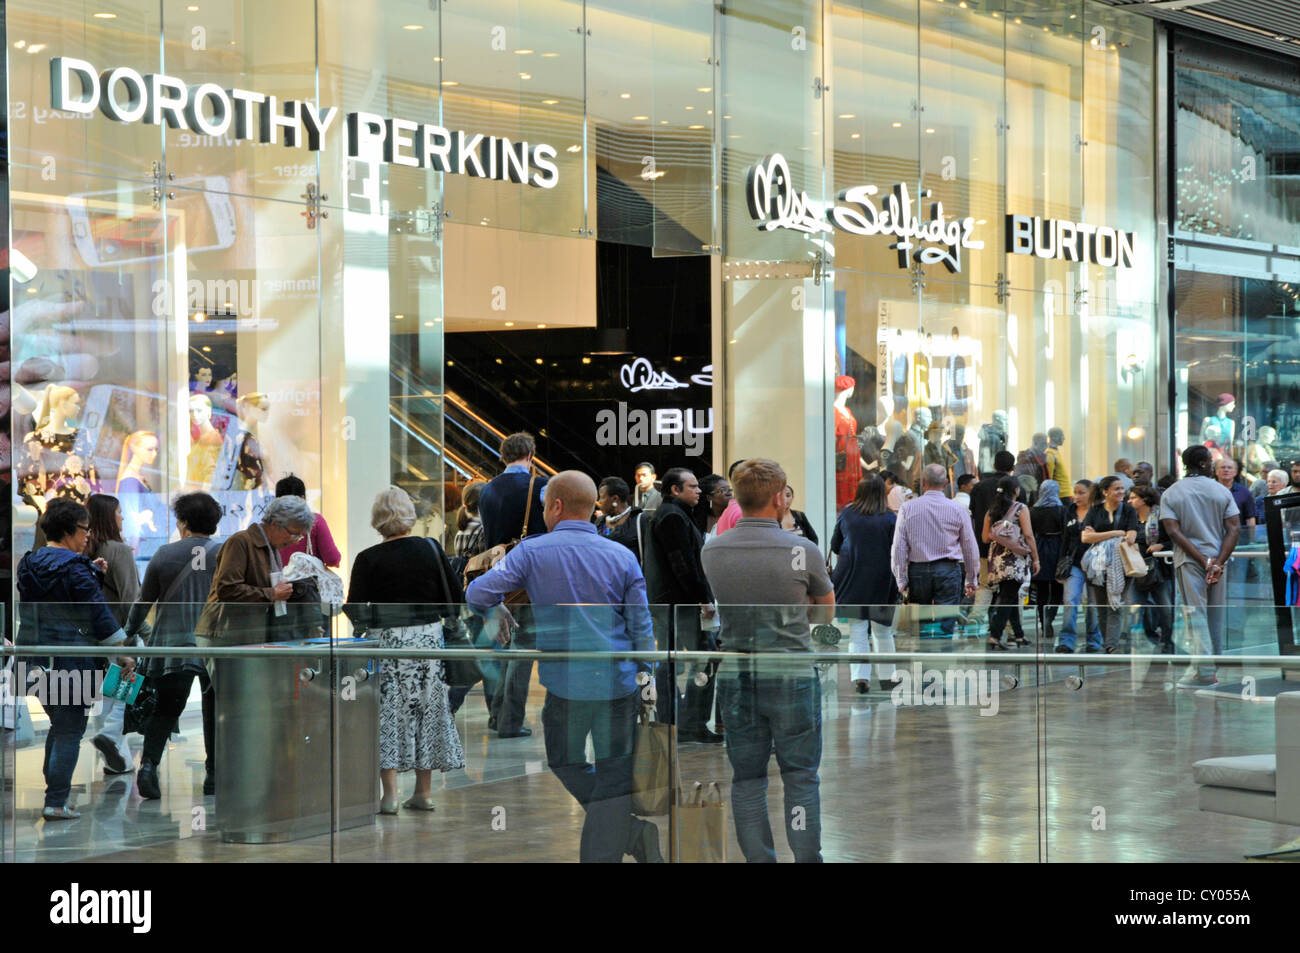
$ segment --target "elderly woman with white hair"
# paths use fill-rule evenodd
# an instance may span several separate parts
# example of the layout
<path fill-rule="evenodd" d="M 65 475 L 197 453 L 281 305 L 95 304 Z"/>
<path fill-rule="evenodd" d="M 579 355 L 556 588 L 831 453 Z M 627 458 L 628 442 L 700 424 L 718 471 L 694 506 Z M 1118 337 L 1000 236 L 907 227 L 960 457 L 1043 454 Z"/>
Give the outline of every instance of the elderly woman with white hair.
<path fill-rule="evenodd" d="M 1289 473 L 1281 469 L 1272 469 L 1266 474 L 1267 496 L 1273 496 L 1282 495 L 1291 492 Z"/>
<path fill-rule="evenodd" d="M 443 618 L 455 619 L 464 596 L 439 541 L 410 535 L 417 516 L 412 500 L 404 490 L 392 487 L 376 496 L 370 522 L 384 541 L 358 553 L 351 573 L 347 612 L 357 629 L 378 638 L 380 647 L 434 650 L 443 648 Z M 380 814 L 398 814 L 397 773 L 416 770 L 415 792 L 402 806 L 417 810 L 434 811 L 431 786 L 432 770 L 446 771 L 465 766 L 464 754 L 450 708 L 443 661 L 434 658 L 384 659 L 380 666 L 379 762 L 382 788 Z"/>

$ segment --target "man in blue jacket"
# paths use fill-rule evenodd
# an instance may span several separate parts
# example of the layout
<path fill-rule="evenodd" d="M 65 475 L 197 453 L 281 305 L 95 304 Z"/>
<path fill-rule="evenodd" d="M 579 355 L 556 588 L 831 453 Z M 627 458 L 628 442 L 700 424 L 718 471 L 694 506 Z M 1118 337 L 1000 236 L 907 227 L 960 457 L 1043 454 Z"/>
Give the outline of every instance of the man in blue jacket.
<path fill-rule="evenodd" d="M 479 506 L 485 550 L 530 536 L 544 534 L 547 530 L 542 513 L 542 500 L 547 478 L 533 473 L 535 441 L 531 433 L 521 432 L 507 436 L 500 446 L 500 458 L 506 470 L 491 480 L 480 493 Z M 490 707 L 489 728 L 497 730 L 500 738 L 516 738 L 531 735 L 531 730 L 523 725 L 532 671 L 532 661 L 512 661 L 505 669 Z M 520 607 L 520 628 L 516 641 L 522 647 L 531 648 L 533 644 L 530 609 Z M 531 507 L 529 503 L 529 484 L 533 487 Z"/>
<path fill-rule="evenodd" d="M 102 646 L 119 645 L 126 641 L 125 631 L 116 623 L 102 591 L 103 559 L 93 562 L 83 554 L 89 528 L 89 513 L 81 503 L 61 498 L 50 501 L 39 523 L 48 545 L 24 556 L 18 566 L 20 641 L 27 644 Z M 91 700 L 70 689 L 72 680 L 82 684 L 90 681 L 103 665 L 103 657 L 54 656 L 43 705 L 51 723 L 46 738 L 43 770 L 46 782 L 43 816 L 47 821 L 76 819 L 80 814 L 67 804 Z M 134 670 L 134 658 L 117 658 L 125 674 Z"/>
<path fill-rule="evenodd" d="M 537 646 L 542 651 L 626 652 L 654 650 L 654 639 L 642 573 L 635 555 L 627 548 L 599 535 L 591 521 L 597 494 L 593 480 L 578 471 L 565 471 L 552 478 L 546 488 L 544 516 L 547 533 L 529 536 L 494 568 L 472 582 L 466 593 L 467 603 L 478 613 L 510 620 L 502 604 L 505 595 L 523 587 L 531 600 Z M 542 714 L 547 760 L 559 780 L 586 810 L 580 852 L 582 862 L 618 862 L 628 852 L 641 862 L 661 860 L 657 827 L 631 814 L 633 750 L 638 706 L 656 700 L 650 662 L 599 659 L 575 661 L 540 661 L 538 675 L 547 692 Z M 596 763 L 587 763 L 585 750 L 590 735 Z M 508 629 L 503 626 L 500 639 L 508 640 Z"/>

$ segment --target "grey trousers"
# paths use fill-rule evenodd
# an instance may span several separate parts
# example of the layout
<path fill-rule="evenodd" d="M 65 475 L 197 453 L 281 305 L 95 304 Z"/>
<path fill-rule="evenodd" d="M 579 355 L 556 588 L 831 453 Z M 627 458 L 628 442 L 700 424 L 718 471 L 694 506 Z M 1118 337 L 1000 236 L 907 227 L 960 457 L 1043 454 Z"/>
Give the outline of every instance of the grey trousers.
<path fill-rule="evenodd" d="M 512 660 L 504 667 L 492 704 L 492 713 L 496 720 L 498 735 L 516 735 L 524 725 L 526 707 L 534 664 L 532 659 L 526 660 Z M 514 613 L 519 624 L 512 647 L 523 649 L 535 648 L 535 634 L 532 630 L 533 621 L 530 607 L 516 607 Z"/>
<path fill-rule="evenodd" d="M 1207 586 L 1204 569 L 1196 562 L 1189 560 L 1176 568 L 1176 583 L 1192 652 L 1196 654 L 1221 654 L 1224 646 L 1227 589 L 1226 574 L 1214 585 Z M 1214 677 L 1217 666 L 1208 663 L 1196 666 L 1197 674 L 1203 677 Z"/>

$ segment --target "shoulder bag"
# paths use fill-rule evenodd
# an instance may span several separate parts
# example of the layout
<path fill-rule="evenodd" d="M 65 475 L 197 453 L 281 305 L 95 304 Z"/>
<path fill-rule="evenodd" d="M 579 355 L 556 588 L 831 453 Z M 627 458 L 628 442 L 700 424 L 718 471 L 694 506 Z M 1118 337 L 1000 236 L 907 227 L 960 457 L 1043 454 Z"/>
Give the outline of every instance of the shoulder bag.
<path fill-rule="evenodd" d="M 464 587 L 468 588 L 470 583 L 496 566 L 510 551 L 527 537 L 528 532 L 536 473 L 534 472 L 529 478 L 524 519 L 519 538 L 504 544 L 500 544 L 470 558 L 466 564 L 464 572 Z M 526 590 L 520 589 L 507 594 L 503 600 L 506 605 L 528 604 L 529 600 Z"/>
<path fill-rule="evenodd" d="M 473 657 L 463 659 L 443 659 L 444 673 L 444 681 L 450 687 L 469 687 L 483 680 L 483 674 L 477 661 Z M 444 648 L 455 649 L 474 649 L 468 636 L 462 629 L 456 617 L 444 617 L 442 625 Z M 429 538 L 428 542 L 433 549 L 444 594 L 450 593 L 450 583 L 444 563 L 444 553 L 435 539 Z"/>

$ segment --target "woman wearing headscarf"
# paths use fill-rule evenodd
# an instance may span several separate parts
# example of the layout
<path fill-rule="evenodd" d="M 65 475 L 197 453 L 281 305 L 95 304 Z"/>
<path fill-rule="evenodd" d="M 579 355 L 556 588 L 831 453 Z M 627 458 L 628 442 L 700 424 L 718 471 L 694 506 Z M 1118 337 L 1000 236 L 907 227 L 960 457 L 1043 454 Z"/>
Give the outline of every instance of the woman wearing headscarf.
<path fill-rule="evenodd" d="M 1055 479 L 1046 479 L 1039 487 L 1037 498 L 1030 510 L 1031 527 L 1039 548 L 1040 570 L 1031 577 L 1041 644 L 1049 644 L 1053 639 L 1052 623 L 1064 598 L 1064 584 L 1056 579 L 1056 571 L 1061 552 L 1066 513 L 1060 498 L 1060 485 Z"/>

